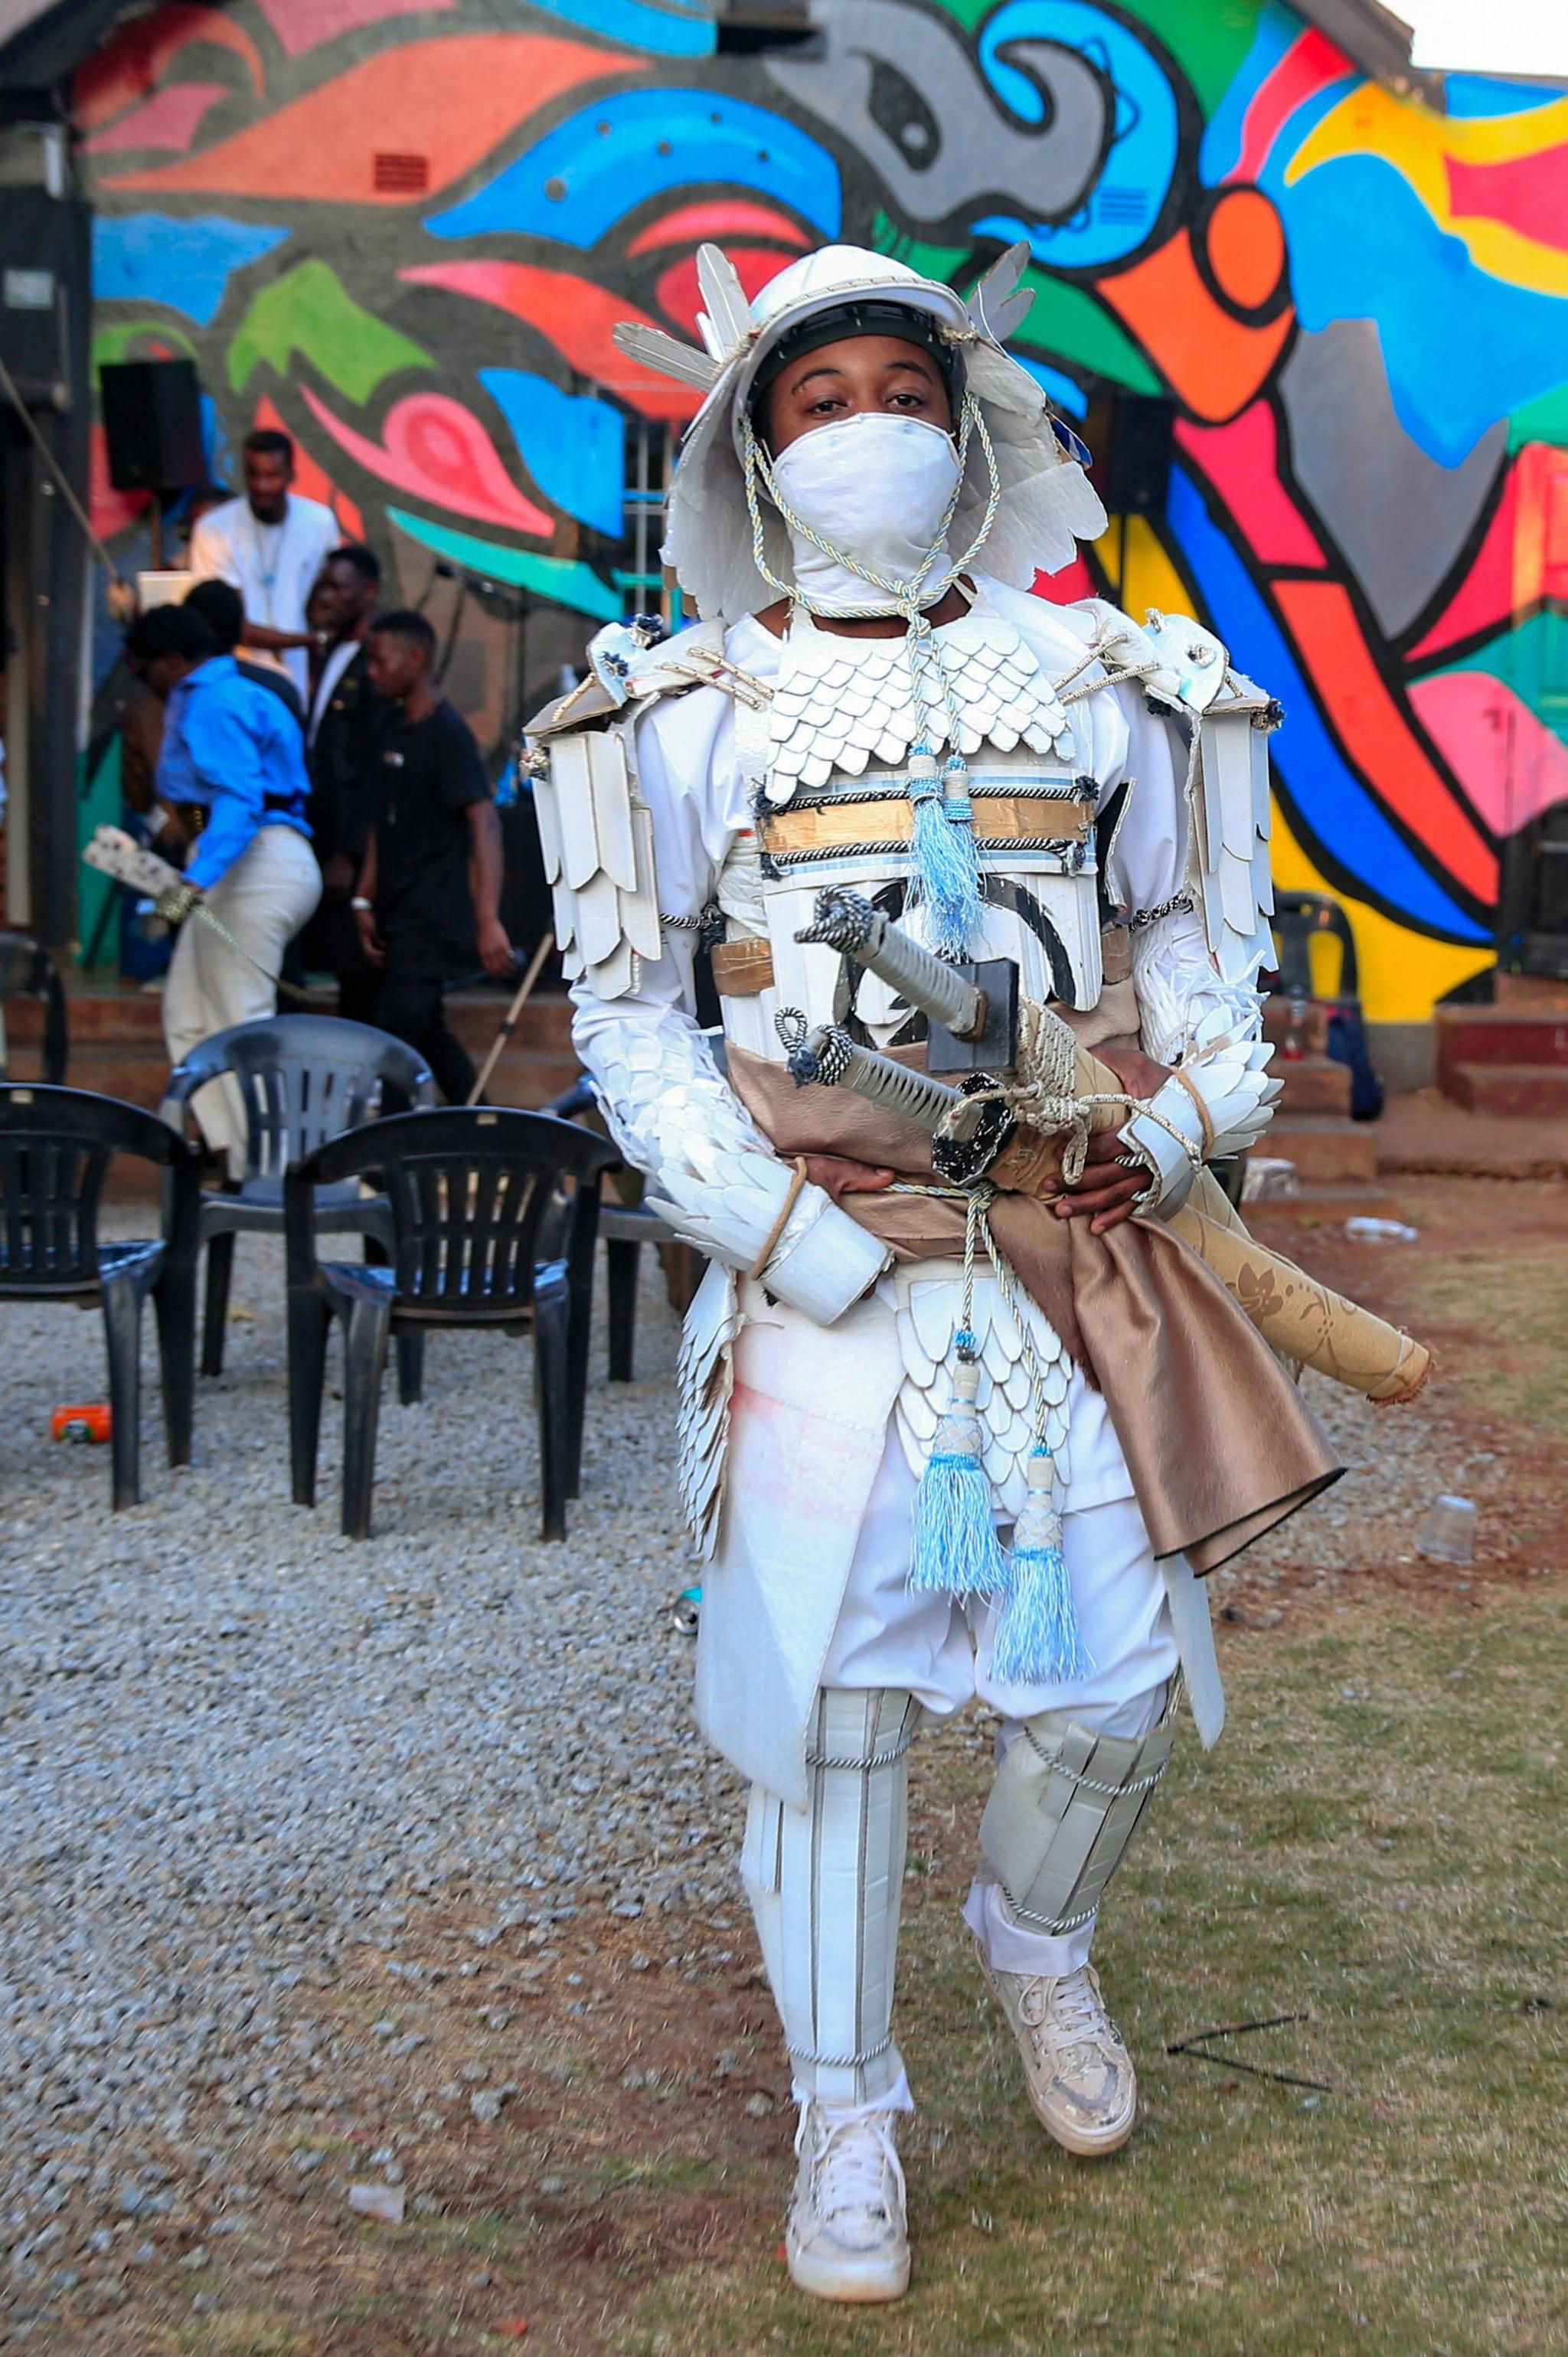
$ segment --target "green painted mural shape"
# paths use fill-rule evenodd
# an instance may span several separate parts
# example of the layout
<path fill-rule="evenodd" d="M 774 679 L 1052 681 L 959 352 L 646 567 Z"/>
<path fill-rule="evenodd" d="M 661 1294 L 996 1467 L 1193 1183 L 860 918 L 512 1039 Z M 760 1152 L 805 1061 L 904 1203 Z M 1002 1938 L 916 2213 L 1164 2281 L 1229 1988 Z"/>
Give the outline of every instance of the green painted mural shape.
<path fill-rule="evenodd" d="M 228 357 L 230 382 L 235 392 L 243 392 L 257 366 L 264 362 L 283 375 L 297 352 L 338 391 L 361 406 L 388 377 L 405 369 L 433 367 L 432 356 L 355 302 L 328 264 L 314 258 L 300 264 L 255 295 L 233 339 Z"/>
<path fill-rule="evenodd" d="M 588 565 L 579 561 L 539 555 L 435 523 L 393 506 L 386 511 L 389 521 L 426 547 L 478 576 L 524 589 L 602 620 L 619 619 L 623 608 L 619 592 Z"/>
<path fill-rule="evenodd" d="M 1035 294 L 1035 303 L 1013 340 L 1018 347 L 1028 347 L 1084 373 L 1101 376 L 1133 392 L 1156 395 L 1165 389 L 1135 344 L 1088 288 L 1030 266 L 1019 283 Z M 878 211 L 872 225 L 871 244 L 926 276 L 950 284 L 973 274 L 972 249 L 920 241 L 901 232 L 885 211 Z"/>

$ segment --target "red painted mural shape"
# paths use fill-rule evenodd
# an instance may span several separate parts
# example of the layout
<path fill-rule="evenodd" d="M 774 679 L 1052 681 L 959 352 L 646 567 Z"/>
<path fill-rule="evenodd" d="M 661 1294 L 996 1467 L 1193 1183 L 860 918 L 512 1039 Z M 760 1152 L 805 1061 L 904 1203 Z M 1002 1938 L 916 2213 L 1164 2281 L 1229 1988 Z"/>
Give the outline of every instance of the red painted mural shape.
<path fill-rule="evenodd" d="M 227 48 L 244 60 L 254 91 L 264 88 L 264 71 L 257 45 L 242 27 L 220 10 L 175 1 L 126 26 L 102 48 L 79 67 L 73 81 L 73 115 L 80 127 L 91 131 L 134 102 L 146 97 L 187 44 L 209 44 Z"/>
<path fill-rule="evenodd" d="M 101 154 L 139 149 L 188 152 L 210 106 L 231 94 L 227 83 L 194 81 L 175 84 L 156 92 L 144 103 L 119 116 L 83 143 L 91 153 Z"/>
<path fill-rule="evenodd" d="M 662 273 L 657 284 L 658 299 L 663 310 L 691 336 L 697 336 L 696 317 L 703 305 L 698 285 L 695 254 L 687 254 Z M 750 301 L 786 266 L 789 257 L 772 250 L 731 245 L 725 250 Z"/>
<path fill-rule="evenodd" d="M 645 416 L 681 424 L 694 414 L 701 397 L 694 389 L 654 373 L 622 354 L 612 341 L 612 329 L 619 320 L 660 326 L 622 296 L 575 274 L 512 263 L 475 261 L 419 266 L 398 274 L 405 282 L 439 287 L 495 306 L 528 322 L 551 341 L 571 367 L 606 387 Z"/>
<path fill-rule="evenodd" d="M 1279 476 L 1279 422 L 1272 404 L 1265 397 L 1255 402 L 1227 425 L 1201 426 L 1179 420 L 1175 428 L 1176 442 L 1219 494 L 1228 512 L 1245 515 L 1248 546 L 1265 565 L 1323 570 L 1326 561 L 1313 532 Z"/>
<path fill-rule="evenodd" d="M 117 176 L 105 184 L 118 190 L 204 193 L 274 199 L 285 188 L 291 202 L 420 203 L 477 167 L 527 113 L 594 80 L 646 71 L 646 61 L 622 52 L 545 36 L 493 34 L 413 42 L 363 58 L 337 77 L 194 158 Z M 423 188 L 377 189 L 374 156 L 386 151 L 421 156 L 427 161 Z"/>
<path fill-rule="evenodd" d="M 349 456 L 377 479 L 435 507 L 546 540 L 554 533 L 553 520 L 517 488 L 481 423 L 455 399 L 434 392 L 412 393 L 398 401 L 386 414 L 380 446 L 338 419 L 307 385 L 302 394 L 314 415 Z"/>
<path fill-rule="evenodd" d="M 449 13 L 457 0 L 257 0 L 257 4 L 288 57 L 302 55 L 360 27 L 410 14 L 435 15 Z"/>
<path fill-rule="evenodd" d="M 634 256 L 672 244 L 717 242 L 734 237 L 764 236 L 800 252 L 807 250 L 811 242 L 807 233 L 787 216 L 768 207 L 743 200 L 715 199 L 678 208 L 639 230 L 628 242 L 627 253 Z"/>

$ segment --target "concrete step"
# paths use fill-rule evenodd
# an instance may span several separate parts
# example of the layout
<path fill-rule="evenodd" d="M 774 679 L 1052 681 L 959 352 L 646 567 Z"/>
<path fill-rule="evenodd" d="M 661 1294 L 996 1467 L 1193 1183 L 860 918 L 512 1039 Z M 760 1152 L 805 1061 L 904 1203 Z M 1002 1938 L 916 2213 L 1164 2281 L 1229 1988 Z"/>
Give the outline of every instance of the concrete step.
<path fill-rule="evenodd" d="M 1322 1055 L 1310 1055 L 1286 1061 L 1277 1052 L 1269 1070 L 1284 1083 L 1276 1106 L 1276 1122 L 1286 1115 L 1326 1114 L 1346 1118 L 1350 1105 L 1351 1078 L 1348 1067 Z"/>
<path fill-rule="evenodd" d="M 1304 1183 L 1296 1196 L 1245 1205 L 1242 1214 L 1249 1228 L 1265 1241 L 1273 1231 L 1313 1226 L 1341 1225 L 1349 1218 L 1360 1216 L 1402 1220 L 1404 1216 L 1398 1197 L 1381 1185 Z"/>
<path fill-rule="evenodd" d="M 1377 1176 L 1376 1141 L 1369 1126 L 1327 1114 L 1291 1114 L 1277 1115 L 1265 1133 L 1259 1150 L 1270 1156 L 1286 1158 L 1295 1165 L 1303 1182 L 1362 1185 L 1375 1182 Z"/>
<path fill-rule="evenodd" d="M 1457 1103 L 1478 1114 L 1518 1118 L 1552 1118 L 1568 1114 L 1568 1064 L 1548 1063 L 1530 1064 L 1463 1063 L 1451 1070 L 1447 1092 Z"/>
<path fill-rule="evenodd" d="M 1263 1037 L 1282 1046 L 1293 1028 L 1305 1056 L 1322 1057 L 1326 1051 L 1328 1008 L 1324 1003 L 1309 1000 L 1301 1002 L 1303 1012 L 1299 1019 L 1292 1018 L 1292 1000 L 1276 993 L 1265 999 L 1262 1013 Z"/>
<path fill-rule="evenodd" d="M 71 993 L 70 1004 L 70 1052 L 69 1083 L 156 1110 L 164 1092 L 168 1071 L 159 995 L 123 992 Z M 563 996 L 532 1001 L 523 1009 L 487 1092 L 493 1102 L 527 1109 L 542 1104 L 571 1085 L 580 1069 L 570 1045 L 571 1006 Z M 505 993 L 457 993 L 446 1003 L 449 1025 L 478 1064 L 484 1062 L 510 1001 Z M 36 1001 L 10 1000 L 5 1008 L 11 1078 L 25 1082 L 41 1077 L 42 1008 Z"/>
<path fill-rule="evenodd" d="M 1528 1006 L 1501 1006 L 1491 1007 L 1438 1007 L 1435 1011 L 1437 1082 L 1447 1093 L 1456 1095 L 1455 1076 L 1461 1067 L 1501 1066 L 1518 1069 L 1553 1066 L 1568 1070 L 1568 1012 Z"/>

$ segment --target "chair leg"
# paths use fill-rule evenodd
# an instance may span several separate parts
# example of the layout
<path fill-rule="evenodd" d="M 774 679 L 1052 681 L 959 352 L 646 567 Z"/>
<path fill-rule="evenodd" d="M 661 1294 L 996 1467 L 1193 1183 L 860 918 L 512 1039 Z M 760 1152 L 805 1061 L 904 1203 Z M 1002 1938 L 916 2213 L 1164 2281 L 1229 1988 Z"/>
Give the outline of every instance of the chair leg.
<path fill-rule="evenodd" d="M 207 1251 L 207 1277 L 202 1343 L 201 1372 L 204 1376 L 216 1377 L 222 1373 L 231 1275 L 236 1238 L 233 1231 L 220 1231 L 209 1237 Z"/>
<path fill-rule="evenodd" d="M 102 1290 L 111 1405 L 113 1507 L 116 1511 L 140 1503 L 139 1472 L 140 1348 L 142 1297 L 134 1284 L 124 1275 L 108 1277 Z"/>
<path fill-rule="evenodd" d="M 423 1400 L 425 1336 L 418 1328 L 408 1328 L 396 1335 L 400 1405 L 419 1405 Z"/>
<path fill-rule="evenodd" d="M 167 1458 L 172 1468 L 191 1463 L 196 1380 L 197 1271 L 194 1261 L 180 1266 L 167 1261 L 152 1291 L 157 1327 Z"/>
<path fill-rule="evenodd" d="M 535 1295 L 535 1385 L 542 1508 L 542 1537 L 546 1541 L 564 1541 L 566 1535 L 566 1503 L 570 1490 L 571 1411 L 569 1389 L 569 1306 L 564 1282 L 539 1287 Z"/>
<path fill-rule="evenodd" d="M 612 1240 L 606 1242 L 607 1262 L 608 1331 L 608 1378 L 615 1383 L 633 1381 L 635 1324 L 640 1245 L 636 1241 Z"/>
<path fill-rule="evenodd" d="M 287 1365 L 292 1495 L 295 1503 L 309 1507 L 315 1505 L 319 1437 L 331 1311 L 321 1292 L 314 1286 L 290 1290 L 287 1302 Z"/>
<path fill-rule="evenodd" d="M 381 1401 L 391 1325 L 391 1302 L 356 1299 L 349 1310 L 345 1327 L 344 1451 L 341 1526 L 343 1534 L 357 1538 L 369 1538 Z"/>

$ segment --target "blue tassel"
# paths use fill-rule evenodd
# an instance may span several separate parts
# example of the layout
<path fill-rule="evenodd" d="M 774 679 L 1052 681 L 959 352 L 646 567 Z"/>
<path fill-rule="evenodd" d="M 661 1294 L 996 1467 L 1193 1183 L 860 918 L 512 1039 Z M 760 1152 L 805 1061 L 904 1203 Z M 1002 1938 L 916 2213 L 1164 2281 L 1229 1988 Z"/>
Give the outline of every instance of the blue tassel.
<path fill-rule="evenodd" d="M 980 866 L 972 826 L 972 810 L 966 791 L 944 796 L 933 756 L 918 748 L 910 756 L 908 790 L 915 805 L 913 852 L 914 870 L 912 901 L 927 911 L 926 930 L 930 947 L 940 956 L 964 959 L 983 917 Z"/>
<path fill-rule="evenodd" d="M 1049 1450 L 1042 1448 L 1029 1459 L 1027 1498 L 1017 1523 L 1008 1572 L 1008 1586 L 993 1646 L 993 1674 L 1001 1684 L 1027 1686 L 1074 1682 L 1088 1676 L 1095 1665 L 1082 1637 L 1062 1547 L 1060 1517 L 1054 1497 L 1054 1469 Z"/>
<path fill-rule="evenodd" d="M 1005 1566 L 994 1527 L 989 1481 L 983 1467 L 976 1399 L 979 1372 L 973 1354 L 972 1337 L 961 1332 L 958 1338 L 959 1357 L 953 1381 L 954 1398 L 939 1426 L 913 1504 L 910 1587 L 957 1596 L 998 1594 L 1004 1583 Z"/>

